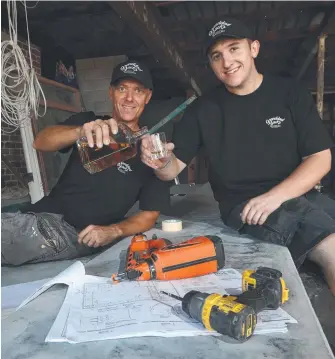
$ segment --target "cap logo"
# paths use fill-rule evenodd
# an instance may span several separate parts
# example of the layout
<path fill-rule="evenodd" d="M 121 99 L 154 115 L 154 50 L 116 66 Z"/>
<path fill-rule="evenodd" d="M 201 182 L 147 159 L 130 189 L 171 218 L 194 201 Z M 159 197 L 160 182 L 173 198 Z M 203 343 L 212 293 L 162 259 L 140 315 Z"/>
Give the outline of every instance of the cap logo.
<path fill-rule="evenodd" d="M 209 32 L 208 35 L 214 38 L 215 37 L 220 34 L 225 32 L 227 27 L 231 26 L 232 25 L 224 21 L 220 21 L 216 23 Z"/>
<path fill-rule="evenodd" d="M 129 73 L 135 74 L 140 71 L 143 72 L 143 71 L 139 66 L 138 64 L 134 63 L 129 63 L 122 66 L 121 66 L 120 70 L 123 72 L 128 74 Z"/>

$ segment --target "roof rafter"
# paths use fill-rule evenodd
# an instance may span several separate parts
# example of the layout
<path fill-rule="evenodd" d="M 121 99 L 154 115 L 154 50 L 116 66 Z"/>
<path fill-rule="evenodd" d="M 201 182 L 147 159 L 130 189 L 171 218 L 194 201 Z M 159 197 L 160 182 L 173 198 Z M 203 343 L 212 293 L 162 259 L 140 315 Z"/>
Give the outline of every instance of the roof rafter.
<path fill-rule="evenodd" d="M 199 96 L 201 93 L 201 85 L 199 80 L 193 69 L 193 67 L 185 58 L 178 47 L 164 30 L 157 17 L 153 5 L 148 2 L 142 1 L 113 1 L 108 3 L 127 23 L 133 30 L 137 34 L 138 34 L 150 49 L 152 53 L 161 63 L 166 64 L 181 82 L 185 87 L 185 89 L 193 88 Z"/>
<path fill-rule="evenodd" d="M 318 46 L 317 40 L 319 36 L 323 33 L 329 33 L 327 32 L 335 33 L 335 5 L 333 5 L 332 9 L 326 13 L 320 25 L 316 31 L 311 34 L 308 38 L 304 40 L 297 52 L 295 53 L 295 57 L 303 60 L 297 63 L 295 67 L 290 73 L 295 76 L 299 79 L 303 77 L 311 63 L 317 52 Z"/>

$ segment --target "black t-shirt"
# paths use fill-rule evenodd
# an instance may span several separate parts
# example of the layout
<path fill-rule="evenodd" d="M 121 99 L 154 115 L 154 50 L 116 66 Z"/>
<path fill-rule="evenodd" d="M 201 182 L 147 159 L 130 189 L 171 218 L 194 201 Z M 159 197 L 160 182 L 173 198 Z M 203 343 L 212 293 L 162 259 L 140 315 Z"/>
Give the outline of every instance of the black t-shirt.
<path fill-rule="evenodd" d="M 301 162 L 302 158 L 334 146 L 331 139 L 320 119 L 312 96 L 294 79 L 277 77 L 270 75 L 265 75 L 259 89 L 249 95 L 241 96 L 230 93 L 223 85 L 206 95 L 201 97 L 187 109 L 181 121 L 175 125 L 173 137 L 176 157 L 188 165 L 199 149 L 203 146 L 208 157 L 209 163 L 209 179 L 215 198 L 220 204 L 222 218 L 225 220 L 231 209 L 236 205 L 256 196 L 266 192 L 289 176 Z"/>
<path fill-rule="evenodd" d="M 169 188 L 170 184 L 157 179 L 152 169 L 142 163 L 138 152 L 136 157 L 91 175 L 82 165 L 76 144 L 73 144 L 73 149 L 66 166 L 58 182 L 49 195 L 25 209 L 25 211 L 58 213 L 64 215 L 64 219 L 78 230 L 82 229 L 91 224 L 100 225 L 109 225 L 121 221 L 132 206 L 139 199 L 139 209 L 146 211 L 165 211 L 170 203 Z M 69 125 L 82 125 L 86 122 L 94 121 L 96 118 L 93 112 L 74 114 L 62 124 Z M 63 152 L 72 148 L 62 149 Z"/>

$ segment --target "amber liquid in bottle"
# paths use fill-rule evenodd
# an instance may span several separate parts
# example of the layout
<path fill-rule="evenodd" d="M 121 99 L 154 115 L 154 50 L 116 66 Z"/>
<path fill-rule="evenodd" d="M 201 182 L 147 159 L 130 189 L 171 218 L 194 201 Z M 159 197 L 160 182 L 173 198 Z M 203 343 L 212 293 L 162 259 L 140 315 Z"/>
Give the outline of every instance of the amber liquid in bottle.
<path fill-rule="evenodd" d="M 111 137 L 109 145 L 104 145 L 100 148 L 95 145 L 92 149 L 89 145 L 86 137 L 80 138 L 77 142 L 77 146 L 81 161 L 84 167 L 90 174 L 94 174 L 112 166 L 114 166 L 121 162 L 128 160 L 136 156 L 137 152 L 137 138 L 148 131 L 146 127 L 136 132 L 132 132 L 127 126 L 123 124 L 119 126 L 120 133 L 119 137 L 113 138 Z M 115 143 L 115 139 L 117 141 L 124 141 Z"/>
<path fill-rule="evenodd" d="M 136 144 L 118 143 L 111 143 L 100 148 L 95 145 L 93 148 L 89 147 L 87 140 L 82 138 L 77 144 L 80 156 L 84 167 L 89 173 L 93 174 L 101 171 L 109 167 L 114 166 L 121 162 L 125 161 L 136 156 L 137 151 Z"/>

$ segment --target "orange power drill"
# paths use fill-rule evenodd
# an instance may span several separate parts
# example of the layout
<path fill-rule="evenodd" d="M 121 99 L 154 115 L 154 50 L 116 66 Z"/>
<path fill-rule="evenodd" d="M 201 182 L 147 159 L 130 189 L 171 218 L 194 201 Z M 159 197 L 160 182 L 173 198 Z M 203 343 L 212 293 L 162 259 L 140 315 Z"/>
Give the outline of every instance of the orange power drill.
<path fill-rule="evenodd" d="M 118 282 L 126 280 L 171 280 L 189 278 L 213 273 L 224 267 L 225 261 L 224 250 L 222 242 L 220 238 L 216 236 L 198 236 L 180 243 L 172 244 L 168 239 L 158 238 L 154 235 L 153 238 L 148 240 L 144 234 L 139 234 L 133 237 L 127 253 L 126 266 L 124 271 L 112 275 L 113 282 Z"/>

